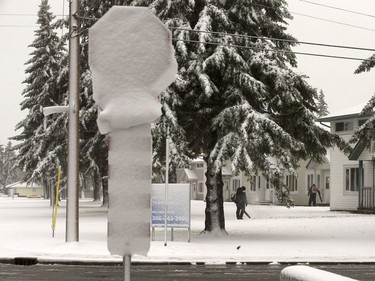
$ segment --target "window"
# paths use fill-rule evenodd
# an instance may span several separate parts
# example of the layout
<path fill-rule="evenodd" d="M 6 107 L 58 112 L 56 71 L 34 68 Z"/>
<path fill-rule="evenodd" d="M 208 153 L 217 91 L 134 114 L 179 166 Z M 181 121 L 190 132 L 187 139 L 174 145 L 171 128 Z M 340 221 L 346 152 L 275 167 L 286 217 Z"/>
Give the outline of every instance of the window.
<path fill-rule="evenodd" d="M 330 187 L 330 182 L 329 184 L 330 178 L 329 176 L 326 176 L 325 187 L 327 189 L 331 188 Z"/>
<path fill-rule="evenodd" d="M 360 179 L 360 175 L 359 168 L 346 168 L 345 171 L 345 191 L 351 192 L 358 191 L 359 189 Z M 364 178 L 363 170 L 362 171 L 362 183 Z"/>
<path fill-rule="evenodd" d="M 252 191 L 256 191 L 256 177 L 254 176 L 253 175 L 250 179 L 250 190 Z"/>
<path fill-rule="evenodd" d="M 298 191 L 297 190 L 297 177 L 293 175 L 290 175 L 286 176 L 286 185 L 289 189 L 289 191 L 294 192 Z"/>
<path fill-rule="evenodd" d="M 234 192 L 238 191 L 237 190 L 240 186 L 240 180 L 238 179 L 233 179 L 232 182 L 232 191 Z"/>
<path fill-rule="evenodd" d="M 321 178 L 321 174 L 320 176 L 318 173 L 317 178 L 316 184 L 317 188 L 320 188 Z"/>
<path fill-rule="evenodd" d="M 274 189 L 274 188 L 271 184 L 271 182 L 269 178 L 267 176 L 266 181 L 266 189 Z"/>
<path fill-rule="evenodd" d="M 204 163 L 197 163 L 196 166 L 198 168 L 204 168 Z"/>
<path fill-rule="evenodd" d="M 204 189 L 203 182 L 198 182 L 198 193 L 203 193 Z"/>
<path fill-rule="evenodd" d="M 309 174 L 308 176 L 307 174 L 307 187 L 306 191 L 307 193 L 309 189 L 314 182 L 313 181 L 313 174 Z"/>
<path fill-rule="evenodd" d="M 336 132 L 345 131 L 353 130 L 353 123 L 349 121 L 344 121 L 346 122 L 339 122 L 335 123 L 335 130 Z"/>
<path fill-rule="evenodd" d="M 196 183 L 192 183 L 192 184 L 191 186 L 194 193 L 196 190 Z"/>
<path fill-rule="evenodd" d="M 225 190 L 228 191 L 229 189 L 229 180 L 225 180 L 224 183 Z"/>

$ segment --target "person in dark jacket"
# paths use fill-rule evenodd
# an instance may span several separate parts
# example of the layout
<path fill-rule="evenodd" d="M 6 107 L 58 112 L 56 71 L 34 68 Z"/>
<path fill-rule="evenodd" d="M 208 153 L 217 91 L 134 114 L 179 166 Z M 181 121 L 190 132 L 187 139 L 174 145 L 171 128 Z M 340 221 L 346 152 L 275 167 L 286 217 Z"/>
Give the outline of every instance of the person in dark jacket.
<path fill-rule="evenodd" d="M 243 186 L 241 187 L 239 187 L 236 192 L 236 207 L 237 205 L 236 215 L 237 219 L 243 219 L 243 215 L 245 214 L 250 218 L 245 209 L 247 205 L 247 200 L 245 190 L 247 189 Z"/>
<path fill-rule="evenodd" d="M 311 205 L 316 206 L 316 198 L 317 194 L 318 194 L 321 201 L 322 201 L 322 200 L 319 189 L 317 188 L 315 184 L 312 184 L 312 185 L 309 189 L 308 193 L 309 199 L 308 205 L 311 206 Z"/>

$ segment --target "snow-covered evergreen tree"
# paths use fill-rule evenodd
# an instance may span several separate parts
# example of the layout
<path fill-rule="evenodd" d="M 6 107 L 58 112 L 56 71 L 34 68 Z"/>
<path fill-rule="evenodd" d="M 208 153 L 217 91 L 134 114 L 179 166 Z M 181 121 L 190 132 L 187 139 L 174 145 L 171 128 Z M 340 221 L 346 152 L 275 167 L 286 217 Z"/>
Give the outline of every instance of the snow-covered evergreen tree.
<path fill-rule="evenodd" d="M 355 143 L 361 140 L 367 145 L 369 145 L 371 141 L 375 140 L 375 117 L 373 113 L 375 108 L 375 93 L 363 109 L 361 114 L 368 115 L 372 115 L 362 126 L 355 131 L 350 141 L 351 143 Z M 360 74 L 360 73 L 372 70 L 375 66 L 375 54 L 366 60 L 362 62 L 359 66 L 355 71 L 355 74 Z"/>
<path fill-rule="evenodd" d="M 298 165 L 298 160 L 311 157 L 318 160 L 324 155 L 327 147 L 337 144 L 343 150 L 345 144 L 340 138 L 315 125 L 317 91 L 305 82 L 305 77 L 295 73 L 296 59 L 291 50 L 294 40 L 286 31 L 286 19 L 290 17 L 285 0 L 192 0 L 188 1 L 180 0 L 170 1 L 156 0 L 154 1 L 128 1 L 132 5 L 144 5 L 150 2 L 150 8 L 172 30 L 179 70 L 176 82 L 162 95 L 163 113 L 159 126 L 170 130 L 171 142 L 176 154 L 192 157 L 202 155 L 207 165 L 206 182 L 207 189 L 205 218 L 205 232 L 212 232 L 225 229 L 223 202 L 223 184 L 221 168 L 225 160 L 231 159 L 233 173 L 244 171 L 249 175 L 260 172 L 268 177 L 272 185 L 276 187 L 280 201 L 291 204 L 289 193 L 282 180 L 285 171 L 294 173 Z M 160 128 L 159 132 L 165 134 L 165 130 Z"/>
<path fill-rule="evenodd" d="M 329 114 L 328 106 L 325 100 L 325 96 L 323 91 L 321 89 L 318 95 L 317 105 L 317 109 L 318 107 L 317 117 L 321 117 L 325 116 Z"/>
<path fill-rule="evenodd" d="M 2 188 L 9 184 L 16 182 L 20 180 L 21 180 L 21 174 L 19 170 L 15 165 L 15 156 L 16 156 L 11 142 L 8 142 L 8 143 L 5 148 L 1 145 L 0 146 L 0 188 Z"/>
<path fill-rule="evenodd" d="M 64 165 L 66 157 L 66 124 L 67 118 L 66 114 L 57 114 L 48 116 L 45 120 L 43 113 L 43 107 L 62 105 L 66 104 L 67 81 L 66 58 L 64 54 L 66 51 L 58 36 L 53 24 L 54 16 L 50 10 L 48 0 L 42 0 L 40 6 L 37 23 L 39 27 L 35 32 L 35 39 L 29 47 L 33 48 L 30 59 L 26 63 L 28 66 L 26 70 L 27 77 L 24 82 L 26 86 L 22 94 L 24 98 L 21 104 L 21 109 L 27 111 L 26 117 L 15 127 L 22 132 L 11 139 L 19 141 L 15 148 L 18 152 L 17 159 L 17 165 L 24 171 L 26 180 L 32 180 L 46 183 L 48 178 L 54 176 L 59 165 Z"/>
<path fill-rule="evenodd" d="M 91 73 L 89 69 L 88 60 L 88 34 L 87 30 L 109 10 L 113 5 L 124 5 L 125 1 L 117 0 L 108 0 L 100 1 L 82 0 L 80 13 L 81 15 L 81 78 L 81 93 L 80 97 L 81 107 L 80 113 L 81 131 L 81 171 L 87 176 L 91 176 L 93 180 L 92 183 L 94 187 L 94 200 L 99 200 L 101 196 L 99 195 L 100 182 L 103 189 L 103 205 L 107 205 L 108 201 L 108 180 L 107 176 L 108 164 L 107 160 L 108 156 L 108 136 L 100 134 L 96 124 L 97 114 L 97 109 L 94 101 L 92 97 L 93 92 L 92 87 Z"/>

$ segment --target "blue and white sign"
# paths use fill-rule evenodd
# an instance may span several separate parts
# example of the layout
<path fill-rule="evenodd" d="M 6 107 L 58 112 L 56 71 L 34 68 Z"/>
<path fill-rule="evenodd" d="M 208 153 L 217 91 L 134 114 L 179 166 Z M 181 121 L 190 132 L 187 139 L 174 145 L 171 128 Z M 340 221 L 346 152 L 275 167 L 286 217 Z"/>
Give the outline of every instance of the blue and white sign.
<path fill-rule="evenodd" d="M 179 227 L 184 228 L 190 228 L 190 184 L 168 184 L 168 196 L 167 200 L 168 204 L 167 208 L 168 212 L 167 219 L 167 227 L 171 227 L 175 228 Z M 152 184 L 152 220 L 152 227 L 165 227 L 165 188 L 166 188 L 165 184 Z"/>

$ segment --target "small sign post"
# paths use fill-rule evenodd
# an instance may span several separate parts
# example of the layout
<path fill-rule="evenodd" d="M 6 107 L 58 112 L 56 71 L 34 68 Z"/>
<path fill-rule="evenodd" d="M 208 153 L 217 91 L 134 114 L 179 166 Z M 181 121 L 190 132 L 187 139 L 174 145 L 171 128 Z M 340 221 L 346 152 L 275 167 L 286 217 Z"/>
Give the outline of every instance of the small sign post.
<path fill-rule="evenodd" d="M 156 120 L 161 115 L 160 104 L 157 97 L 175 80 L 177 65 L 171 40 L 171 33 L 164 25 L 148 8 L 136 7 L 114 6 L 89 30 L 89 62 L 92 73 L 94 97 L 99 109 L 97 124 L 102 134 L 110 133 L 109 166 L 108 178 L 109 190 L 108 229 L 108 249 L 112 255 L 119 255 L 123 257 L 125 280 L 130 280 L 131 255 L 136 254 L 146 255 L 150 245 L 150 214 L 151 174 L 152 152 L 150 123 Z"/>

